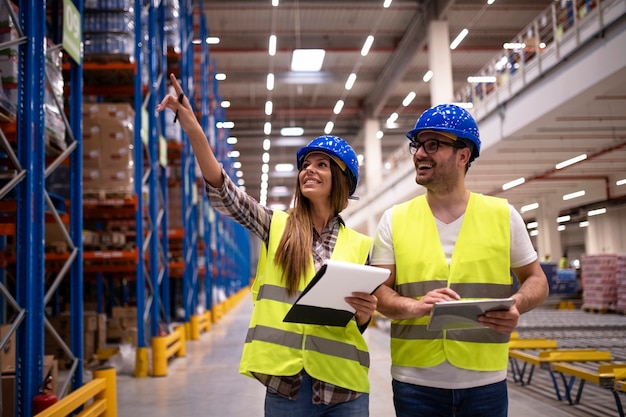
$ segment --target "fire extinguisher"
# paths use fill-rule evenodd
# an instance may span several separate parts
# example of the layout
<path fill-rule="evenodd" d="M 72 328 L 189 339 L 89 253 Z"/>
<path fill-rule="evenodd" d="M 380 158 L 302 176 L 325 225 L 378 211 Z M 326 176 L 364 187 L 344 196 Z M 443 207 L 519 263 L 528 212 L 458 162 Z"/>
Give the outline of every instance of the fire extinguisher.
<path fill-rule="evenodd" d="M 39 390 L 39 394 L 34 397 L 32 401 L 33 414 L 35 415 L 39 413 L 54 404 L 57 403 L 58 399 L 54 393 L 52 387 L 52 369 L 50 369 L 44 381 Z"/>

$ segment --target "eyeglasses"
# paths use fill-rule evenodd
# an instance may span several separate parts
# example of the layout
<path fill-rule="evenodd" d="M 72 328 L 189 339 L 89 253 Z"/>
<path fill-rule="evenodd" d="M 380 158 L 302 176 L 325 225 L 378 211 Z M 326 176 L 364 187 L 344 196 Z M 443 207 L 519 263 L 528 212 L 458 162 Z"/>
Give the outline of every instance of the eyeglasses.
<path fill-rule="evenodd" d="M 409 144 L 409 149 L 412 156 L 418 151 L 422 146 L 426 154 L 432 154 L 436 153 L 441 145 L 449 146 L 455 148 L 459 149 L 467 147 L 461 142 L 452 142 L 442 141 L 438 139 L 428 139 L 423 142 L 420 142 L 416 140 L 412 140 Z"/>

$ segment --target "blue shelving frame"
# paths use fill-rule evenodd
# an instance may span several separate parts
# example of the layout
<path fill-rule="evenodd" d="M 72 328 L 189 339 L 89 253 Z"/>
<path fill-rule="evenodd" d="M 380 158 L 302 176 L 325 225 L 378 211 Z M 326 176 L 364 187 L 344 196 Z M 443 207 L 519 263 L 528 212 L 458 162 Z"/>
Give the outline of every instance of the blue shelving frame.
<path fill-rule="evenodd" d="M 17 1 L 18 13 L 13 12 L 8 1 L 3 0 L 19 37 L 1 46 L 18 46 L 20 64 L 17 85 L 19 93 L 16 120 L 17 153 L 14 153 L 4 133 L 0 134 L 4 154 L 13 163 L 16 175 L 0 188 L 0 199 L 14 192 L 16 207 L 16 231 L 15 235 L 16 261 L 15 297 L 8 291 L 6 279 L 6 271 L 2 270 L 2 321 L 10 320 L 5 313 L 8 305 L 15 311 L 9 332 L 0 342 L 3 346 L 14 333 L 16 340 L 15 416 L 32 415 L 31 399 L 37 394 L 43 378 L 45 308 L 47 304 L 55 299 L 57 287 L 69 272 L 71 289 L 71 346 L 61 343 L 71 361 L 70 377 L 60 390 L 60 397 L 65 394 L 70 383 L 75 387 L 82 385 L 83 366 L 82 269 L 82 62 L 70 64 L 70 118 L 62 117 L 66 128 L 67 148 L 51 159 L 46 157 L 44 102 L 44 91 L 48 79 L 45 68 L 46 50 L 54 52 L 62 46 L 46 45 L 46 4 L 37 0 Z M 70 252 L 57 273 L 46 271 L 44 243 L 45 238 L 46 214 L 65 230 L 60 215 L 46 187 L 46 179 L 68 159 L 70 168 L 70 216 L 69 233 L 64 233 Z M 73 4 L 81 14 L 83 7 L 82 0 L 74 0 Z M 52 39 L 59 44 L 61 39 Z M 59 108 L 63 105 L 57 101 Z"/>

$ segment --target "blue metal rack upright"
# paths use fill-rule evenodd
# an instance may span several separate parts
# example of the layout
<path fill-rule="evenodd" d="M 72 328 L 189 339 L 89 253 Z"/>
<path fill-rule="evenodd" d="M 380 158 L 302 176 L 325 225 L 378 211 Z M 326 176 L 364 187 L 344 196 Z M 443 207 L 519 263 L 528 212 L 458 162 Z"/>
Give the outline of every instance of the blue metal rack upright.
<path fill-rule="evenodd" d="M 183 255 L 184 263 L 183 286 L 183 296 L 184 322 L 189 323 L 197 305 L 198 269 L 198 191 L 195 171 L 196 165 L 191 145 L 184 131 L 182 137 L 182 146 L 181 159 L 183 227 L 185 231 L 183 239 Z M 195 101 L 198 92 L 194 83 L 194 62 L 193 3 L 189 0 L 181 0 L 180 5 L 181 50 L 180 73 L 181 85 L 192 105 L 197 108 Z"/>
<path fill-rule="evenodd" d="M 159 124 L 155 112 L 158 96 L 162 91 L 164 60 L 166 56 L 164 45 L 164 14 L 165 1 L 145 3 L 141 0 L 135 0 L 135 60 L 136 70 L 134 82 L 135 134 L 134 144 L 135 188 L 137 207 L 135 222 L 137 259 L 136 278 L 137 338 L 137 357 L 136 376 L 141 377 L 148 375 L 148 340 L 158 335 L 160 323 L 169 321 L 165 314 L 161 297 L 164 283 L 168 284 L 167 251 L 167 233 L 161 233 L 167 229 L 165 210 L 167 194 L 162 191 L 166 185 L 165 169 L 160 163 L 160 145 Z M 147 77 L 144 81 L 144 67 Z M 143 87 L 148 87 L 145 95 Z M 149 330 L 145 327 L 149 321 Z"/>
<path fill-rule="evenodd" d="M 213 305 L 213 259 L 212 242 L 213 222 L 214 216 L 205 191 L 200 192 L 202 205 L 200 206 L 201 212 L 202 234 L 204 261 L 204 309 L 211 312 Z M 209 66 L 209 47 L 206 41 L 200 42 L 200 51 L 201 55 L 199 72 L 201 97 L 201 114 L 200 121 L 205 134 L 209 139 L 212 132 L 210 112 L 211 111 L 210 100 L 206 93 L 209 91 L 209 79 L 210 75 Z M 205 15 L 201 13 L 199 19 L 199 25 L 200 39 L 203 40 L 208 37 L 208 33 Z M 198 7 L 203 11 L 203 2 L 200 0 Z"/>
<path fill-rule="evenodd" d="M 82 310 L 82 201 L 82 147 L 81 143 L 82 67 L 80 62 L 71 64 L 70 72 L 71 94 L 70 121 L 62 114 L 66 130 L 66 147 L 50 161 L 46 159 L 46 144 L 44 106 L 44 92 L 49 81 L 45 67 L 46 54 L 60 50 L 60 46 L 46 45 L 46 6 L 44 2 L 30 0 L 17 2 L 18 13 L 13 10 L 11 2 L 3 1 L 19 39 L 4 43 L 3 47 L 18 46 L 19 69 L 17 86 L 19 93 L 16 118 L 17 153 L 15 154 L 4 133 L 0 134 L 3 153 L 12 164 L 15 175 L 0 188 L 0 199 L 12 195 L 15 199 L 15 254 L 14 298 L 7 287 L 6 279 L 0 285 L 3 298 L 3 320 L 11 320 L 11 329 L 0 342 L 3 346 L 12 334 L 16 335 L 15 416 L 32 415 L 32 398 L 37 394 L 43 378 L 45 308 L 60 283 L 69 271 L 72 289 L 70 295 L 72 317 L 70 347 L 62 343 L 66 353 L 73 360 L 69 378 L 60 392 L 60 397 L 64 395 L 70 382 L 76 387 L 82 385 L 82 341 L 83 333 Z M 45 238 L 46 214 L 63 227 L 63 222 L 46 188 L 45 180 L 68 158 L 70 167 L 70 230 L 64 234 L 70 251 L 46 291 L 46 269 L 44 243 Z M 80 13 L 83 1 L 76 0 L 72 3 Z M 10 319 L 6 314 L 6 307 L 12 308 Z M 61 108 L 59 101 L 55 96 L 56 105 Z"/>

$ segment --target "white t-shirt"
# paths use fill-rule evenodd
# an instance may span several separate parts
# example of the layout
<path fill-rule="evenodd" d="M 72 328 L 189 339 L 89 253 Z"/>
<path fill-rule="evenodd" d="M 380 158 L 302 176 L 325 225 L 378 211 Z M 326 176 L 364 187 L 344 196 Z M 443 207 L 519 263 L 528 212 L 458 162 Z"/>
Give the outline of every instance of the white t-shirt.
<path fill-rule="evenodd" d="M 474 371 L 458 368 L 446 361 L 433 368 L 421 368 L 392 366 L 391 373 L 393 378 L 402 382 L 431 387 L 449 389 L 461 389 L 485 385 L 501 381 L 506 378 L 506 370 L 491 372 Z M 510 264 L 512 268 L 528 265 L 537 259 L 537 255 L 526 229 L 523 218 L 510 204 L 510 225 L 511 235 Z M 373 244 L 373 250 L 370 265 L 395 265 L 395 258 L 393 246 L 391 220 L 392 209 L 387 209 L 383 215 L 378 225 L 377 232 Z M 451 223 L 447 224 L 435 219 L 438 231 L 448 264 L 449 264 L 453 250 L 464 216 L 462 216 Z"/>

